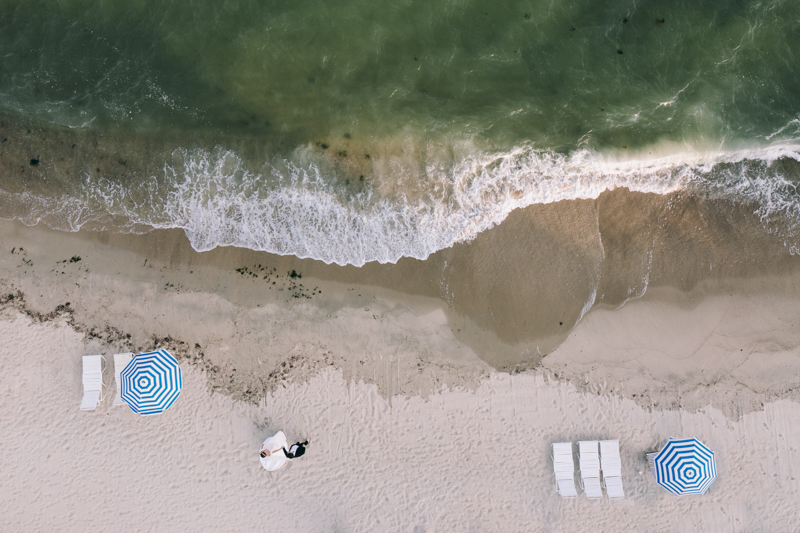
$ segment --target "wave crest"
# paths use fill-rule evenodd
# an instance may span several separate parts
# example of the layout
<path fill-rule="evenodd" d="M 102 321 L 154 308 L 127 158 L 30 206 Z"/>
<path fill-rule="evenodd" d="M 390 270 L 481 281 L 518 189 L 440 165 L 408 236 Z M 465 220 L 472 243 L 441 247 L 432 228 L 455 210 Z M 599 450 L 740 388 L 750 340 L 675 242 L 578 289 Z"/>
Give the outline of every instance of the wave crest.
<path fill-rule="evenodd" d="M 395 262 L 402 257 L 427 258 L 430 254 L 459 242 L 471 240 L 481 232 L 501 222 L 515 209 L 533 204 L 580 198 L 594 198 L 607 189 L 622 187 L 641 192 L 668 193 L 686 185 L 685 172 L 672 166 L 654 165 L 636 165 L 629 168 L 611 168 L 586 151 L 569 157 L 523 147 L 503 154 L 489 154 L 466 158 L 436 177 L 423 195 L 415 194 L 415 201 L 404 195 L 378 198 L 374 191 L 348 196 L 327 181 L 315 164 L 303 168 L 287 163 L 288 176 L 281 176 L 281 185 L 263 196 L 256 185 L 264 181 L 262 176 L 246 173 L 239 157 L 230 152 L 215 156 L 204 152 L 186 153 L 185 181 L 170 192 L 167 203 L 168 219 L 155 227 L 183 227 L 195 250 L 203 250 L 228 245 L 321 260 L 325 262 L 360 266 L 370 261 Z"/>
<path fill-rule="evenodd" d="M 427 162 L 425 188 L 406 195 L 401 192 L 381 196 L 379 186 L 352 193 L 324 175 L 317 163 L 284 161 L 262 173 L 251 171 L 237 154 L 228 150 L 176 150 L 175 162 L 165 165 L 163 176 L 154 176 L 131 187 L 87 176 L 74 193 L 55 198 L 3 191 L 3 218 L 18 218 L 29 225 L 42 221 L 58 229 L 76 231 L 82 227 L 138 232 L 154 228 L 182 228 L 195 249 L 202 252 L 220 246 L 236 246 L 357 267 L 372 261 L 392 263 L 403 257 L 424 259 L 436 251 L 473 238 L 505 219 L 512 210 L 535 204 L 596 197 L 606 190 L 623 187 L 636 192 L 665 194 L 686 188 L 718 197 L 734 197 L 757 201 L 762 217 L 781 212 L 800 220 L 800 208 L 795 179 L 774 164 L 780 160 L 800 161 L 800 150 L 795 146 L 782 146 L 759 150 L 687 156 L 681 155 L 642 161 L 612 162 L 586 150 L 567 156 L 523 145 L 505 153 L 480 153 L 463 157 L 447 167 Z"/>

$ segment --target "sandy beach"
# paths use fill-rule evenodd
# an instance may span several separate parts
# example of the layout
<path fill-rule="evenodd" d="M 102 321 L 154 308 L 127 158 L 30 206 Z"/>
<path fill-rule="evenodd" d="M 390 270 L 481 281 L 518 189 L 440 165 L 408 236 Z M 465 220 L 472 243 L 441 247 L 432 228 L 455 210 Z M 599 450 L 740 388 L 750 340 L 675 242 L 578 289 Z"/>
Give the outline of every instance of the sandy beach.
<path fill-rule="evenodd" d="M 682 409 L 647 411 L 629 399 L 609 394 L 580 393 L 573 385 L 532 374 L 491 374 L 474 390 L 445 390 L 428 396 L 381 396 L 374 385 L 344 380 L 340 371 L 328 367 L 307 381 L 286 384 L 253 405 L 208 390 L 208 376 L 194 365 L 184 365 L 184 391 L 175 406 L 160 417 L 141 418 L 124 407 L 112 407 L 113 379 L 107 379 L 107 397 L 94 413 L 79 412 L 80 358 L 86 351 L 86 338 L 64 324 L 32 324 L 28 318 L 6 311 L 0 326 L 4 372 L 2 379 L 3 468 L 8 484 L 2 495 L 2 529 L 12 531 L 102 529 L 109 526 L 126 531 L 641 531 L 795 531 L 800 526 L 797 515 L 800 463 L 797 401 L 777 400 L 735 421 L 711 406 L 691 414 Z M 564 500 L 553 491 L 549 443 L 590 438 L 619 438 L 626 500 Z M 716 450 L 719 476 L 706 496 L 678 498 L 659 487 L 648 471 L 642 451 L 655 449 L 673 435 L 699 435 Z M 260 442 L 280 428 L 291 438 L 313 438 L 306 455 L 273 474 L 262 470 L 257 457 Z"/>
<path fill-rule="evenodd" d="M 0 8 L 0 423 L 0 531 L 295 532 L 800 532 L 800 99 L 798 67 L 800 3 L 775 0 L 731 2 L 529 2 L 261 1 L 109 2 L 15 0 Z M 292 444 L 309 439 L 308 451 L 293 459 Z M 691 458 L 674 449 L 695 446 Z M 264 445 L 278 456 L 259 457 Z"/>
<path fill-rule="evenodd" d="M 3 530 L 114 528 L 134 531 L 282 531 L 795 531 L 799 526 L 794 508 L 798 505 L 799 428 L 800 334 L 796 328 L 798 277 L 790 272 L 695 284 L 690 290 L 661 285 L 622 306 L 599 305 L 586 314 L 555 350 L 510 373 L 493 367 L 482 354 L 504 341 L 454 312 L 443 299 L 358 282 L 358 270 L 331 275 L 302 261 L 228 248 L 200 255 L 170 232 L 125 236 L 88 232 L 69 234 L 4 221 L 0 225 L 2 305 L 2 379 L 3 467 L 14 486 L 2 492 Z M 552 488 L 551 442 L 619 438 L 626 498 L 620 501 L 563 500 Z M 113 353 L 167 348 L 181 361 L 185 388 L 175 405 L 161 417 L 140 418 L 124 407 L 114 407 Z M 659 487 L 648 470 L 643 453 L 658 449 L 670 437 L 697 436 L 717 452 L 719 477 L 705 496 L 677 498 Z M 307 455 L 272 474 L 261 469 L 257 455 L 261 441 L 281 429 L 289 439 L 312 439 Z M 106 356 L 105 399 L 94 412 L 80 412 L 82 354 Z M 473 337 L 459 337 L 458 327 L 473 329 Z"/>

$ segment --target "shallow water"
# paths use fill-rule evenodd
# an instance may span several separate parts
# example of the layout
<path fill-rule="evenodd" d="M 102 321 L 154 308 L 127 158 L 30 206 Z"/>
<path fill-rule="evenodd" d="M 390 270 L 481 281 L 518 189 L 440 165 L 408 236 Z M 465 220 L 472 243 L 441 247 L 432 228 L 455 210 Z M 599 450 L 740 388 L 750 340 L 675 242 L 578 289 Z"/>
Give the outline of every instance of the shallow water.
<path fill-rule="evenodd" d="M 248 0 L 172 2 L 141 0 L 119 4 L 75 0 L 59 2 L 26 1 L 2 2 L 0 46 L 4 51 L 0 83 L 5 110 L 72 127 L 132 127 L 145 130 L 206 128 L 233 133 L 255 131 L 300 143 L 342 138 L 345 133 L 365 141 L 402 137 L 404 132 L 442 142 L 471 138 L 500 151 L 529 141 L 539 147 L 572 150 L 579 146 L 596 150 L 647 145 L 660 141 L 711 143 L 766 140 L 798 118 L 797 70 L 793 58 L 800 45 L 797 23 L 800 7 L 794 1 L 742 1 L 702 5 L 687 1 L 663 5 L 627 1 L 493 2 L 482 1 L 398 2 L 335 1 L 271 2 Z M 796 125 L 784 134 L 797 134 Z"/>
<path fill-rule="evenodd" d="M 0 216 L 72 231 L 82 228 L 140 232 L 155 228 L 182 228 L 197 251 L 230 245 L 351 265 L 419 258 L 475 238 L 519 208 L 564 200 L 596 198 L 605 190 L 623 186 L 632 191 L 668 194 L 680 191 L 748 206 L 768 232 L 781 232 L 791 252 L 800 204 L 796 192 L 800 154 L 800 97 L 795 55 L 800 48 L 800 4 L 788 1 L 741 1 L 722 4 L 564 1 L 547 3 L 468 1 L 415 2 L 307 1 L 299 2 L 213 1 L 104 3 L 73 1 L 0 1 L 0 132 Z"/>

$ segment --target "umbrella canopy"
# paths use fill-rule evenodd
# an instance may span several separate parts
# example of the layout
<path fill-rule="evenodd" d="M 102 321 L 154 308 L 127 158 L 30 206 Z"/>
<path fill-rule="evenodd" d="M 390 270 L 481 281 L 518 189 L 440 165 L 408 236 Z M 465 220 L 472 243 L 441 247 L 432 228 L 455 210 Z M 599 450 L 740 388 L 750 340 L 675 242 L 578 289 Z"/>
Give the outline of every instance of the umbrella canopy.
<path fill-rule="evenodd" d="M 654 459 L 655 474 L 657 482 L 671 492 L 678 495 L 701 494 L 706 492 L 716 477 L 716 469 L 714 452 L 707 447 L 696 438 L 688 439 L 671 439 Z"/>
<path fill-rule="evenodd" d="M 160 414 L 171 406 L 179 395 L 182 387 L 182 381 L 181 370 L 175 358 L 165 350 L 160 350 L 155 352 L 138 354 L 125 367 L 120 375 L 121 399 L 135 412 L 142 415 Z"/>

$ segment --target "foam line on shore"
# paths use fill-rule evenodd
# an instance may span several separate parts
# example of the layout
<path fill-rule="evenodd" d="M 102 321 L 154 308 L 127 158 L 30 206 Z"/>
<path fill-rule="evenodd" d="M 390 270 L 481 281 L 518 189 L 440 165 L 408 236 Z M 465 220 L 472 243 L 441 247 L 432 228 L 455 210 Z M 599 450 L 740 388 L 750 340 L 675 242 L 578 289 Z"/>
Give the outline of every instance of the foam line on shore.
<path fill-rule="evenodd" d="M 76 231 L 82 227 L 130 232 L 172 228 L 183 228 L 195 250 L 206 251 L 219 246 L 234 246 L 339 264 L 361 266 L 368 262 L 393 263 L 403 257 L 425 259 L 434 252 L 475 238 L 478 234 L 502 222 L 511 211 L 534 204 L 597 198 L 603 191 L 623 187 L 636 192 L 665 194 L 684 189 L 709 196 L 757 202 L 759 215 L 785 214 L 792 220 L 800 220 L 800 207 L 793 178 L 774 165 L 775 161 L 788 159 L 800 162 L 800 147 L 792 145 L 777 145 L 766 148 L 715 153 L 681 154 L 642 160 L 612 161 L 585 149 L 568 156 L 524 146 L 502 153 L 479 153 L 463 157 L 448 167 L 426 161 L 426 183 L 411 194 L 402 191 L 383 195 L 378 188 L 367 188 L 355 194 L 341 188 L 313 162 L 300 163 L 284 160 L 280 167 L 272 166 L 269 175 L 249 170 L 241 157 L 231 150 L 177 150 L 174 164 L 164 166 L 163 177 L 153 176 L 128 189 L 109 180 L 87 176 L 81 183 L 78 196 L 41 197 L 31 193 L 2 193 L 6 207 L 2 218 L 16 218 L 30 225 L 41 221 L 59 230 Z"/>

